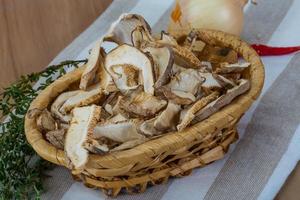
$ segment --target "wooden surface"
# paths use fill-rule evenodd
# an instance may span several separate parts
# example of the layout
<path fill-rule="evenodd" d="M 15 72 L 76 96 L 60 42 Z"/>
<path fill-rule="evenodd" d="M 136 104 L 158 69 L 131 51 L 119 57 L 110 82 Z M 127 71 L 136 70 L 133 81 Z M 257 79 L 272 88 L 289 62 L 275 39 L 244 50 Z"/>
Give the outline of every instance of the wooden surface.
<path fill-rule="evenodd" d="M 66 46 L 77 36 L 91 24 L 106 8 L 110 4 L 112 0 L 0 0 L 0 87 L 2 87 L 15 80 L 21 75 L 40 70 L 46 67 L 51 60 Z"/>

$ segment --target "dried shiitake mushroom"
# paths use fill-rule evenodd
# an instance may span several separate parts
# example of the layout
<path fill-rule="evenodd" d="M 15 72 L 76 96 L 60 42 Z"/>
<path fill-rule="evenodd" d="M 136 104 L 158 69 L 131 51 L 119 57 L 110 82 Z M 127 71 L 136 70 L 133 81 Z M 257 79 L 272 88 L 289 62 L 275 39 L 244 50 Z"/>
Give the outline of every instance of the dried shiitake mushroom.
<path fill-rule="evenodd" d="M 108 32 L 104 38 L 106 40 L 115 42 L 119 44 L 119 45 L 124 44 L 132 44 L 131 34 L 136 27 L 141 26 L 150 34 L 151 33 L 151 29 L 149 25 L 142 16 L 141 16 L 137 14 L 129 14 L 125 13 L 120 16 L 118 20 L 113 23 L 112 24 Z"/>
<path fill-rule="evenodd" d="M 50 112 L 46 109 L 44 109 L 39 115 L 36 120 L 37 124 L 38 127 L 41 132 L 46 132 L 56 130 L 58 125 L 57 123 L 52 116 Z"/>
<path fill-rule="evenodd" d="M 172 67 L 174 63 L 174 58 L 173 53 L 171 48 L 166 46 L 162 47 L 152 47 L 151 46 L 143 48 L 143 52 L 145 52 L 149 53 L 152 57 L 154 64 L 155 83 L 154 88 L 158 88 L 168 83 L 170 79 L 170 76 L 172 71 Z"/>
<path fill-rule="evenodd" d="M 49 142 L 56 147 L 60 149 L 64 149 L 64 140 L 66 139 L 64 139 L 66 131 L 65 129 L 59 129 L 57 130 L 53 130 L 46 133 L 46 137 Z"/>
<path fill-rule="evenodd" d="M 78 93 L 71 97 L 66 100 L 60 108 L 59 111 L 60 112 L 64 114 L 68 113 L 70 111 L 74 108 L 91 104 L 99 102 L 105 95 L 101 87 L 100 88 L 100 84 L 99 84 L 92 86 L 85 91 L 79 91 Z"/>
<path fill-rule="evenodd" d="M 108 71 L 111 75 L 115 73 L 114 72 L 112 68 L 114 66 L 127 64 L 133 66 L 141 71 L 141 79 L 143 83 L 144 89 L 145 92 L 153 95 L 154 93 L 154 82 L 153 60 L 149 58 L 146 54 L 136 48 L 126 44 L 123 44 L 107 54 L 105 61 L 105 66 Z"/>
<path fill-rule="evenodd" d="M 90 105 L 92 106 L 77 107 L 72 110 L 72 117 L 70 125 L 66 135 L 64 148 L 69 159 L 76 169 L 82 168 L 88 160 L 88 150 L 85 149 L 84 146 L 87 146 L 93 142 L 92 137 L 94 129 L 100 117 L 101 107 L 94 105 Z M 102 151 L 108 151 L 108 148 L 102 147 L 99 145 Z"/>
<path fill-rule="evenodd" d="M 133 116 L 147 118 L 154 116 L 155 114 L 161 110 L 167 105 L 167 101 L 164 100 L 150 94 L 144 92 L 140 92 L 137 94 L 135 93 L 130 95 L 130 96 L 121 100 L 120 104 L 120 108 L 131 114 Z"/>

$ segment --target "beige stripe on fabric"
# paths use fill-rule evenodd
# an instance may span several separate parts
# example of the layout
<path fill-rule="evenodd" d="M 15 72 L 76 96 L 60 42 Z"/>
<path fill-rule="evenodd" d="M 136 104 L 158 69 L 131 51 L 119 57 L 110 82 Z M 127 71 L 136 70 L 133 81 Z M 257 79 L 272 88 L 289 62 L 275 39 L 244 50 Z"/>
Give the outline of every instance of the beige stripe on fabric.
<path fill-rule="evenodd" d="M 43 182 L 44 187 L 46 191 L 47 192 L 42 193 L 41 198 L 42 199 L 53 200 L 57 200 L 62 198 L 64 194 L 70 187 L 74 182 L 72 178 L 69 170 L 63 167 L 55 167 L 54 170 L 48 171 L 46 173 L 49 178 L 46 178 Z"/>
<path fill-rule="evenodd" d="M 58 55 L 50 64 L 54 64 L 66 60 L 75 59 L 82 50 L 91 43 L 97 39 L 97 38 L 105 33 L 113 21 L 117 19 L 121 13 L 128 12 L 137 4 L 138 0 L 114 0 L 110 6 L 106 10 L 93 24 L 80 35 Z M 64 194 L 71 186 L 74 182 L 71 176 L 69 171 L 61 167 L 56 167 L 53 171 L 49 172 L 52 177 L 45 179 L 44 183 L 46 191 L 43 193 L 41 198 L 47 200 L 57 200 L 61 199 Z"/>
<path fill-rule="evenodd" d="M 242 35 L 242 39 L 250 43 L 267 43 L 270 39 L 272 35 L 276 30 L 279 25 L 287 13 L 292 4 L 293 4 L 294 0 L 258 0 L 257 5 L 251 5 L 245 14 L 244 29 Z"/>
<path fill-rule="evenodd" d="M 247 128 L 244 136 L 240 141 L 222 169 L 206 196 L 205 200 L 214 199 L 230 199 L 234 200 L 241 199 L 256 199 L 264 187 L 287 148 L 289 143 L 297 128 L 300 122 L 300 105 L 299 101 L 300 97 L 300 81 L 299 77 L 300 71 L 300 54 L 296 54 L 292 59 L 284 71 L 282 72 L 262 98 L 253 115 L 252 119 Z"/>

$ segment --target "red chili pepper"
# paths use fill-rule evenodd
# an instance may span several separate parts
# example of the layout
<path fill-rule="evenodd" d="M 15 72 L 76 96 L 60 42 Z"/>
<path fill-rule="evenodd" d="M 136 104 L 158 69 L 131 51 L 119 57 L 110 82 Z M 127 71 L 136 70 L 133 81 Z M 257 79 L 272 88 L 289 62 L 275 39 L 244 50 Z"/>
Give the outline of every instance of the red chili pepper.
<path fill-rule="evenodd" d="M 286 47 L 272 47 L 264 45 L 258 44 L 254 44 L 252 45 L 251 45 L 257 52 L 260 56 L 270 56 L 283 55 L 292 53 L 300 50 L 300 46 Z"/>

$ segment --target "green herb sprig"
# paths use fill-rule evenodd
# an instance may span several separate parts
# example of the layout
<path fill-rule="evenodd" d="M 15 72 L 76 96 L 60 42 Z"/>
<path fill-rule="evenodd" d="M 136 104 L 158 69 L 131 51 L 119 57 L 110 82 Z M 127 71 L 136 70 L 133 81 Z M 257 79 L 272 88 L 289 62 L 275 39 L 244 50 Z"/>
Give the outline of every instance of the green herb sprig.
<path fill-rule="evenodd" d="M 65 74 L 68 67 L 78 67 L 79 64 L 86 63 L 88 60 L 79 60 L 73 61 L 65 61 L 57 65 L 50 66 L 45 70 L 41 72 L 23 76 L 15 83 L 4 89 L 4 92 L 0 94 L 0 160 L 0 200 L 17 199 L 40 199 L 40 194 L 43 190 L 42 181 L 43 171 L 51 166 L 49 162 L 41 159 L 27 142 L 24 131 L 24 117 L 32 101 L 40 91 L 44 89 L 57 78 Z M 40 84 L 38 87 L 33 87 L 38 80 Z"/>

